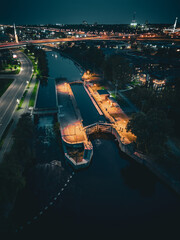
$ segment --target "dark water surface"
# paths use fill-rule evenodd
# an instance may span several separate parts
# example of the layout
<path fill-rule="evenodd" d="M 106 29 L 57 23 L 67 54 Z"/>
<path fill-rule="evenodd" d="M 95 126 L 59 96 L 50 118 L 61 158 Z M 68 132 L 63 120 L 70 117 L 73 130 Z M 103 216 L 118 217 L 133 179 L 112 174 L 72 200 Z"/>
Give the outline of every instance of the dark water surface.
<path fill-rule="evenodd" d="M 46 133 L 46 139 L 45 143 L 39 141 L 40 146 L 38 155 L 39 159 L 39 164 L 29 175 L 27 187 L 17 203 L 16 214 L 14 214 L 14 221 L 17 226 L 23 226 L 22 230 L 16 234 L 17 239 L 48 239 L 140 239 L 139 236 L 144 235 L 144 239 L 179 239 L 180 209 L 180 202 L 178 196 L 150 172 L 135 161 L 128 158 L 120 152 L 116 141 L 111 137 L 99 136 L 92 141 L 94 148 L 94 153 L 92 162 L 88 168 L 75 172 L 74 176 L 59 198 L 55 201 L 51 207 L 40 216 L 39 211 L 50 202 L 57 193 L 73 170 L 65 163 L 61 146 L 58 144 L 58 140 L 53 136 L 51 128 L 54 122 L 50 119 L 42 118 L 39 122 L 40 131 L 39 136 Z M 57 160 L 61 162 L 63 168 L 51 164 L 52 160 Z M 55 65 L 56 58 L 49 58 L 49 66 Z M 33 220 L 27 224 L 27 221 L 38 215 L 38 220 Z M 67 62 L 68 73 L 71 69 Z M 87 106 L 87 119 L 89 119 Z M 57 74 L 62 72 L 57 70 Z"/>
<path fill-rule="evenodd" d="M 83 85 L 81 84 L 74 84 L 76 85 L 71 85 L 72 90 L 78 106 L 83 120 L 83 125 L 86 126 L 94 123 L 101 122 L 107 122 L 104 116 L 99 114 L 96 108 L 90 98 Z"/>

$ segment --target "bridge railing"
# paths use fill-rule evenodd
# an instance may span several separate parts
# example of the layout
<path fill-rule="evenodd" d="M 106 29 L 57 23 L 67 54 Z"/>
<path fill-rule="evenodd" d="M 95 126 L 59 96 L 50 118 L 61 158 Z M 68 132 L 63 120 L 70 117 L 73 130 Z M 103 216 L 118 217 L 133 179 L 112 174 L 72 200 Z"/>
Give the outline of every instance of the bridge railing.
<path fill-rule="evenodd" d="M 132 144 L 124 144 L 121 139 L 121 137 L 118 132 L 113 125 L 114 124 L 102 123 L 97 123 L 90 125 L 85 128 L 86 134 L 89 135 L 90 135 L 94 133 L 100 132 L 104 133 L 108 133 L 113 134 L 116 139 L 118 140 L 119 146 L 121 150 L 122 151 L 129 155 L 131 155 L 135 152 L 134 151 Z"/>

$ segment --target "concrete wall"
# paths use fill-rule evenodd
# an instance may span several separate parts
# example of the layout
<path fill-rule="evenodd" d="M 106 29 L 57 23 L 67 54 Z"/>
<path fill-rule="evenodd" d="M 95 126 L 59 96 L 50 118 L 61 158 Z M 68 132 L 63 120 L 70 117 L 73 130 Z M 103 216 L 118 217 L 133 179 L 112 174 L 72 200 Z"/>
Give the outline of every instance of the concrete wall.
<path fill-rule="evenodd" d="M 87 127 L 87 134 L 92 134 L 93 132 L 97 132 L 97 130 L 101 130 L 103 132 L 108 133 L 106 132 L 113 134 L 118 141 L 121 151 L 125 153 L 130 157 L 139 163 L 144 165 L 152 172 L 162 180 L 178 194 L 180 194 L 180 182 L 178 181 L 173 180 L 171 176 L 170 176 L 164 171 L 155 163 L 154 163 L 152 159 L 145 155 L 139 153 L 135 151 L 134 146 L 133 148 L 132 144 L 126 145 L 122 143 L 120 136 L 116 130 L 113 126 L 104 128 L 104 124 L 96 124 L 96 126 L 94 125 L 89 128 L 89 130 Z"/>

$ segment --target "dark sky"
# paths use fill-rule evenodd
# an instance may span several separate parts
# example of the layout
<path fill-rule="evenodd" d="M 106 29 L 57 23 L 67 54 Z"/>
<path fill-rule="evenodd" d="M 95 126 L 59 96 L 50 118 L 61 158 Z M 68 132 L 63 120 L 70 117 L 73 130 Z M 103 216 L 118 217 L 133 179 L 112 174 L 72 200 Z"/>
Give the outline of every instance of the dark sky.
<path fill-rule="evenodd" d="M 11 0 L 7 1 L 3 0 L 0 5 L 0 24 L 11 24 L 14 22 L 17 24 L 33 24 L 56 23 L 82 23 L 83 20 L 85 20 L 89 23 L 95 23 L 93 22 L 104 23 L 130 23 L 132 19 L 133 12 L 136 12 L 136 18 L 139 23 L 144 23 L 147 19 L 149 23 L 174 23 L 175 17 L 180 17 L 180 0 L 107 0 L 63 0 L 65 1 L 59 0 Z"/>

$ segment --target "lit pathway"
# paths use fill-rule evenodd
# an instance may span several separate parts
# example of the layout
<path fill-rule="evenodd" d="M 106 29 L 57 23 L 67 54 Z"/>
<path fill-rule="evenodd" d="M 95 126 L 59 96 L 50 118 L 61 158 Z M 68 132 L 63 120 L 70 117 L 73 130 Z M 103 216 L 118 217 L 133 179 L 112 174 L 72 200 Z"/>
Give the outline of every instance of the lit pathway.
<path fill-rule="evenodd" d="M 62 105 L 59 105 L 59 116 L 61 128 L 61 132 L 62 134 L 63 140 L 71 144 L 77 143 L 81 143 L 88 140 L 87 139 L 85 132 L 84 132 L 80 113 L 78 108 L 77 107 L 71 88 L 69 84 L 65 82 L 66 83 L 57 84 L 56 89 L 57 93 L 58 101 Z"/>
<path fill-rule="evenodd" d="M 115 128 L 118 132 L 121 137 L 121 141 L 125 144 L 129 144 L 131 143 L 135 140 L 135 136 L 130 132 L 127 132 L 126 130 L 126 126 L 129 120 L 128 116 L 125 114 L 118 104 L 110 99 L 108 100 L 102 100 L 100 96 L 97 91 L 97 90 L 101 89 L 95 85 L 92 87 L 88 85 L 87 84 L 87 88 L 96 101 L 102 111 L 106 117 L 114 126 Z"/>

